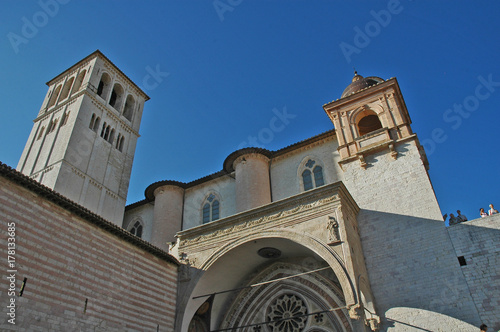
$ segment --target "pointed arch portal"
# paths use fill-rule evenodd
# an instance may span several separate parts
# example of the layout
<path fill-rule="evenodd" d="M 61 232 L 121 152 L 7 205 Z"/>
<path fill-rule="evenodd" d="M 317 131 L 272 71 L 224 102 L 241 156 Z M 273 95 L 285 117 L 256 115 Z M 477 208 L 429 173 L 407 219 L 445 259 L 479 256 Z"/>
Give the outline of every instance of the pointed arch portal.
<path fill-rule="evenodd" d="M 329 331 L 354 331 L 347 307 L 358 302 L 354 285 L 344 268 L 341 260 L 330 247 L 309 236 L 289 230 L 276 230 L 274 231 L 256 232 L 227 244 L 214 252 L 200 268 L 197 280 L 191 280 L 193 287 L 186 305 L 182 322 L 182 331 L 198 331 L 194 326 L 202 326 L 198 313 L 200 308 L 206 306 L 207 299 L 212 298 L 209 317 L 205 314 L 205 326 L 210 326 L 209 331 L 222 331 L 245 326 L 241 331 L 253 331 L 255 326 L 258 331 L 321 331 L 325 329 Z M 285 319 L 291 314 L 295 317 L 293 321 Z"/>

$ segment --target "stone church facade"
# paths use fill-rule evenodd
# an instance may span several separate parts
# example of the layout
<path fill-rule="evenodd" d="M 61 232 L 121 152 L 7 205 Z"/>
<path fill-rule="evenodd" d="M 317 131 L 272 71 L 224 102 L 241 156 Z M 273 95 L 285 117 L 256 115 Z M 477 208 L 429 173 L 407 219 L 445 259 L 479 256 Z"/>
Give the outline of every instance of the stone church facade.
<path fill-rule="evenodd" d="M 259 148 L 244 148 L 229 154 L 219 172 L 187 183 L 170 180 L 157 181 L 146 188 L 145 199 L 125 207 L 126 193 L 144 103 L 149 98 L 100 52 L 96 51 L 48 83 L 49 90 L 18 166 L 18 171 L 7 171 L 24 180 L 14 181 L 22 189 L 25 183 L 40 183 L 89 214 L 82 217 L 74 210 L 65 211 L 66 219 L 79 218 L 113 239 L 116 247 L 97 250 L 109 254 L 131 247 L 136 251 L 146 250 L 141 259 L 156 263 L 140 277 L 156 279 L 160 295 L 169 305 L 157 305 L 171 320 L 156 319 L 158 331 L 259 331 L 263 332 L 396 331 L 474 331 L 481 321 L 498 330 L 500 292 L 499 217 L 494 216 L 446 228 L 428 174 L 428 163 L 424 151 L 411 127 L 411 119 L 396 79 L 355 76 L 339 98 L 324 105 L 325 121 L 332 121 L 335 129 L 276 151 Z M 117 312 L 127 307 L 123 297 L 115 297 L 115 291 L 136 296 L 139 290 L 130 288 L 108 291 Z M 123 331 L 151 330 L 151 321 L 141 329 L 139 322 L 122 324 Z M 89 315 L 79 313 L 71 320 L 83 323 Z M 113 321 L 103 325 L 101 330 L 111 330 L 120 323 Z M 128 262 L 122 273 L 114 273 L 119 280 L 135 262 Z M 40 316 L 44 309 L 33 304 L 33 312 Z M 175 275 L 178 281 L 172 285 L 170 275 Z M 51 222 L 48 227 L 62 227 Z M 88 230 L 78 230 L 84 237 Z M 79 273 L 75 268 L 69 274 Z"/>

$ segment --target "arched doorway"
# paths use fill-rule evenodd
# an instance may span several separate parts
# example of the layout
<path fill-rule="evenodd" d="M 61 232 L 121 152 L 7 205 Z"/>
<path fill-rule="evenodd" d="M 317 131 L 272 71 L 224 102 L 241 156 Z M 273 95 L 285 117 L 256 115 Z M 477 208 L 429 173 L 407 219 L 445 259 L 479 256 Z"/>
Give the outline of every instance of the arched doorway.
<path fill-rule="evenodd" d="M 352 283 L 330 248 L 308 237 L 301 237 L 296 233 L 281 231 L 254 234 L 238 240 L 214 253 L 211 258 L 201 267 L 199 277 L 195 282 L 182 319 L 183 332 L 197 318 L 195 313 L 209 296 L 214 295 L 214 300 L 211 309 L 211 331 L 227 328 L 239 327 L 238 331 L 282 332 L 287 331 L 286 326 L 294 326 L 294 331 L 309 331 L 314 328 L 332 331 L 352 331 L 352 325 L 345 303 L 352 304 L 355 296 Z M 295 325 L 280 325 L 276 321 L 289 318 L 290 312 L 277 310 L 285 305 L 292 306 L 305 317 L 295 320 Z M 264 253 L 258 254 L 264 248 L 271 249 Z"/>
<path fill-rule="evenodd" d="M 303 261 L 308 262 L 313 265 L 319 266 L 320 262 L 314 260 L 310 257 L 297 257 L 287 260 L 274 262 L 270 264 L 247 283 L 251 285 L 262 284 L 261 286 L 243 289 L 230 299 L 228 309 L 221 323 L 220 329 L 240 327 L 244 330 L 266 332 L 299 332 L 322 328 L 332 332 L 343 332 L 352 331 L 348 314 L 344 301 L 342 291 L 331 269 L 320 270 L 320 267 L 310 271 L 311 266 L 304 266 Z M 308 273 L 315 270 L 319 272 Z"/>

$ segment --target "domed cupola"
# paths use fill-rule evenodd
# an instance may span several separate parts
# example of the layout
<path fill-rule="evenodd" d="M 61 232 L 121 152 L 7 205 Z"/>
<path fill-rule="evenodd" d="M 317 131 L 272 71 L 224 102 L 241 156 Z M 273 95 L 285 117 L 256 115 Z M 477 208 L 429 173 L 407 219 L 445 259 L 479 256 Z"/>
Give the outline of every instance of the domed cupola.
<path fill-rule="evenodd" d="M 364 78 L 363 76 L 357 74 L 357 70 L 353 73 L 355 74 L 352 80 L 352 83 L 348 85 L 341 95 L 341 99 L 355 93 L 359 91 L 382 82 L 384 82 L 384 80 L 378 77 L 373 76 Z"/>

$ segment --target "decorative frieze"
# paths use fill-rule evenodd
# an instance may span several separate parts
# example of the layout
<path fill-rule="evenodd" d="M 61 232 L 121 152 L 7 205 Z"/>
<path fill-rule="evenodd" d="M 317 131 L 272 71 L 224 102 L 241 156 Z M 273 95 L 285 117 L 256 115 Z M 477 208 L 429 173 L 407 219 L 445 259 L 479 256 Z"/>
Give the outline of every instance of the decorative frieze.
<path fill-rule="evenodd" d="M 191 239 L 181 240 L 180 247 L 192 245 L 202 242 L 204 243 L 215 238 L 220 242 L 220 237 L 230 234 L 233 235 L 238 232 L 243 231 L 249 228 L 253 230 L 260 226 L 266 225 L 274 227 L 278 226 L 279 221 L 285 222 L 285 218 L 299 213 L 318 208 L 319 206 L 331 203 L 339 199 L 337 194 L 315 201 L 306 204 L 302 204 L 290 209 L 281 211 L 270 215 L 266 215 L 258 218 L 245 221 L 239 223 L 226 228 L 216 230 L 210 233 L 198 236 Z"/>

